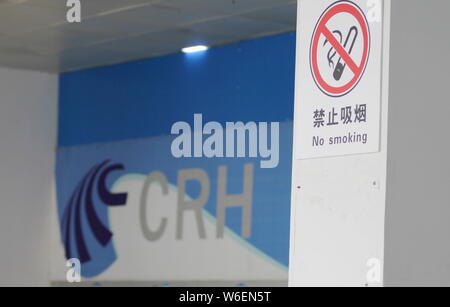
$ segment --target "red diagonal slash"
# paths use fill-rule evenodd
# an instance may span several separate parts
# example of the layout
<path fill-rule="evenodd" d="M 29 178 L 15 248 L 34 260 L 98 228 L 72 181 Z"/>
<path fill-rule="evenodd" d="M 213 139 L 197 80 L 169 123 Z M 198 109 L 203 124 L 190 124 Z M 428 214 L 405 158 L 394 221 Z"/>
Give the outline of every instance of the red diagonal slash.
<path fill-rule="evenodd" d="M 328 40 L 330 43 L 335 49 L 339 54 L 343 60 L 349 67 L 353 72 L 357 76 L 360 72 L 361 74 L 361 69 L 353 60 L 345 49 L 339 42 L 335 37 L 331 31 L 325 26 L 327 25 L 323 25 L 319 30 Z"/>

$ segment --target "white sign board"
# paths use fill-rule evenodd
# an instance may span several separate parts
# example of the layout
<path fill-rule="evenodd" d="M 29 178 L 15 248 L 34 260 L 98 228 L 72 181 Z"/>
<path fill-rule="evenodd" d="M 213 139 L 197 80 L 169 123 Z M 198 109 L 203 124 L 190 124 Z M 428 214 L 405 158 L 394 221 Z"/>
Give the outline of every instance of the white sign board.
<path fill-rule="evenodd" d="M 299 13 L 297 39 L 296 103 L 295 112 L 296 158 L 301 159 L 378 152 L 380 147 L 380 135 L 382 44 L 382 0 L 327 1 L 303 0 L 299 2 Z"/>

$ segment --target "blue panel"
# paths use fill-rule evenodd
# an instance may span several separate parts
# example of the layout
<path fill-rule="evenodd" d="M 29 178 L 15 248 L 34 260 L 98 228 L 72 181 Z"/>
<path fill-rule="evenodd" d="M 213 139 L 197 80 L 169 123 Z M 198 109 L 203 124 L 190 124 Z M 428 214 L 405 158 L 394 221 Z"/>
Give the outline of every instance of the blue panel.
<path fill-rule="evenodd" d="M 113 141 L 162 135 L 167 135 L 173 123 L 181 120 L 191 122 L 193 113 L 203 113 L 205 122 L 214 120 L 223 123 L 227 121 L 284 121 L 293 119 L 295 46 L 295 34 L 284 34 L 210 49 L 206 52 L 198 54 L 178 54 L 141 61 L 65 74 L 60 76 L 59 135 L 59 146 L 68 146 L 108 141 Z"/>
<path fill-rule="evenodd" d="M 206 170 L 214 188 L 217 184 L 217 166 L 224 165 L 229 166 L 229 193 L 240 193 L 242 186 L 242 176 L 243 162 L 258 162 L 251 159 L 174 159 L 170 153 L 171 127 L 177 121 L 193 122 L 193 113 L 203 113 L 203 122 L 217 121 L 223 124 L 228 121 L 282 122 L 280 134 L 280 164 L 275 169 L 255 169 L 255 181 L 253 194 L 252 235 L 246 242 L 285 267 L 288 263 L 290 197 L 295 64 L 295 34 L 284 34 L 210 49 L 206 52 L 188 55 L 180 54 L 60 75 L 59 126 L 57 180 L 59 217 L 61 224 L 61 238 L 66 248 L 66 256 L 85 258 L 84 276 L 92 277 L 107 269 L 117 258 L 109 230 L 108 207 L 114 210 L 115 202 L 107 197 L 98 197 L 92 187 L 99 186 L 100 179 L 111 163 L 124 164 L 123 174 L 137 173 L 146 174 L 155 170 L 161 170 L 167 175 L 170 182 L 175 185 L 177 170 L 196 167 Z M 240 233 L 241 213 L 239 209 L 230 209 L 227 213 L 226 225 L 236 233 Z M 215 201 L 217 193 L 213 190 L 205 209 L 212 215 L 216 214 Z M 198 194 L 198 186 L 188 186 L 188 194 L 193 197 Z M 101 166 L 97 164 L 109 159 L 113 161 Z M 89 146 L 80 145 L 104 142 L 113 142 Z M 144 138 L 136 141 L 116 142 L 137 138 Z M 94 172 L 98 165 L 99 173 Z"/>
<path fill-rule="evenodd" d="M 86 277 L 94 277 L 103 272 L 116 261 L 122 261 L 120 255 L 116 255 L 114 246 L 117 242 L 117 236 L 106 237 L 104 246 L 101 239 L 102 227 L 108 232 L 112 229 L 108 216 L 108 210 L 119 210 L 105 199 L 97 195 L 102 171 L 112 164 L 122 166 L 108 175 L 107 189 L 111 190 L 113 183 L 127 174 L 138 174 L 147 176 L 150 172 L 159 171 L 166 175 L 170 184 L 177 185 L 178 170 L 194 168 L 205 170 L 210 181 L 210 193 L 204 209 L 213 216 L 216 217 L 218 174 L 219 166 L 227 166 L 227 195 L 243 193 L 243 176 L 244 164 L 249 163 L 254 164 L 253 179 L 251 237 L 243 239 L 254 249 L 284 267 L 288 267 L 291 172 L 292 134 L 292 122 L 285 122 L 280 124 L 280 164 L 274 169 L 263 169 L 259 167 L 260 159 L 250 158 L 231 159 L 227 158 L 214 159 L 202 158 L 192 158 L 176 159 L 170 155 L 170 147 L 174 137 L 169 136 L 91 145 L 60 148 L 58 152 L 57 165 L 57 185 L 58 213 L 61 229 L 61 241 L 65 247 L 67 258 L 75 257 L 80 258 L 83 242 L 89 258 L 84 261 L 82 274 Z M 225 225 L 239 236 L 241 232 L 242 222 L 242 208 L 227 208 Z M 192 266 L 202 270 L 202 249 L 211 248 L 211 245 L 200 244 L 193 246 L 200 256 L 192 260 Z M 199 183 L 194 181 L 195 185 L 186 185 L 186 193 L 193 198 L 197 198 L 199 194 Z M 87 197 L 91 197 L 94 213 L 98 216 L 98 220 L 88 223 L 89 218 Z M 122 212 L 139 206 L 134 197 L 134 201 L 119 202 L 119 206 L 125 206 Z M 122 223 L 131 225 L 139 223 L 139 217 L 129 220 L 125 219 L 130 216 L 125 214 Z M 99 166 L 103 160 L 104 164 L 97 174 L 88 172 L 95 166 Z M 80 187 L 80 183 L 87 173 L 90 180 L 86 182 L 84 191 Z M 170 221 L 170 225 L 174 225 L 176 216 L 166 216 Z M 185 232 L 196 234 L 198 229 L 184 229 Z M 216 238 L 216 233 L 209 232 L 207 238 Z M 167 253 L 171 248 L 167 250 L 155 250 L 154 253 Z M 150 243 L 138 247 L 144 249 L 151 247 Z M 84 196 L 77 201 L 77 195 Z M 72 215 L 66 214 L 72 208 Z M 147 267 L 151 268 L 152 262 Z M 249 247 L 240 246 L 245 249 Z"/>

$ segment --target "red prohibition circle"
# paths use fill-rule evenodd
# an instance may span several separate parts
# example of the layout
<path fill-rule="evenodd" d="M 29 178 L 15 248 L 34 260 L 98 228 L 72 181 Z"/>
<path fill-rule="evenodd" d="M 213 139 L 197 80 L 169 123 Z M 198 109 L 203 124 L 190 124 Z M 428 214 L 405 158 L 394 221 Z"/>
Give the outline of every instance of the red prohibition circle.
<path fill-rule="evenodd" d="M 368 62 L 370 46 L 370 34 L 367 20 L 361 9 L 355 3 L 348 1 L 339 1 L 330 6 L 322 15 L 317 24 L 313 34 L 310 53 L 310 64 L 313 77 L 318 87 L 326 94 L 333 97 L 340 97 L 345 95 L 354 89 L 362 77 Z M 328 84 L 323 78 L 318 67 L 317 56 L 319 41 L 321 34 L 325 36 L 354 74 L 354 77 L 346 84 L 339 87 L 335 87 Z M 351 57 L 329 29 L 326 25 L 330 19 L 341 13 L 347 13 L 352 15 L 357 21 L 361 27 L 364 44 L 363 49 L 363 55 L 359 64 L 355 63 Z"/>

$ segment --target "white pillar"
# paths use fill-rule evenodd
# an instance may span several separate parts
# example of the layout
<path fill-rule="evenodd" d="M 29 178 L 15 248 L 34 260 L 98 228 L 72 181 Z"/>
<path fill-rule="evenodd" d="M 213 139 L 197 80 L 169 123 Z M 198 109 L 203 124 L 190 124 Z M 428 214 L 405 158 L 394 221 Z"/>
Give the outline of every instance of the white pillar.
<path fill-rule="evenodd" d="M 393 0 L 392 7 L 390 70 L 388 156 L 387 189 L 386 208 L 384 285 L 389 286 L 408 286 L 427 285 L 450 286 L 450 143 L 449 130 L 450 101 L 449 97 L 450 83 L 449 35 L 450 25 L 450 0 Z"/>
<path fill-rule="evenodd" d="M 335 1 L 299 0 L 297 39 L 296 91 L 291 213 L 291 228 L 289 284 L 293 286 L 381 286 L 383 282 L 385 201 L 386 186 L 389 55 L 390 1 L 369 1 L 365 0 L 341 1 L 347 5 L 334 9 Z M 338 65 L 342 50 L 332 57 L 338 46 L 331 44 L 331 39 L 325 40 L 326 34 L 319 35 L 318 45 L 314 46 L 315 31 L 320 31 L 321 19 L 333 16 L 326 24 L 332 34 L 353 60 L 355 68 L 350 70 L 351 62 L 347 60 L 343 75 L 335 75 L 333 71 Z M 355 109 L 362 104 L 367 106 L 367 121 L 356 121 Z M 352 34 L 351 27 L 356 26 L 358 35 L 353 49 L 345 42 Z M 340 111 L 350 106 L 352 123 L 346 123 Z M 324 126 L 320 126 L 320 116 L 315 118 L 314 110 L 325 110 Z M 333 126 L 329 115 L 334 113 L 334 107 L 339 125 Z M 316 135 L 323 139 L 323 144 L 313 144 Z M 351 80 L 357 75 L 362 72 L 358 83 Z M 325 81 L 318 80 L 316 69 Z M 312 56 L 315 51 L 318 55 L 316 59 Z M 362 138 L 365 133 L 367 137 L 366 142 Z M 357 138 L 350 139 L 349 133 Z M 363 60 L 367 50 L 367 60 Z M 370 48 L 365 50 L 368 41 Z M 317 61 L 317 69 L 313 65 Z"/>

